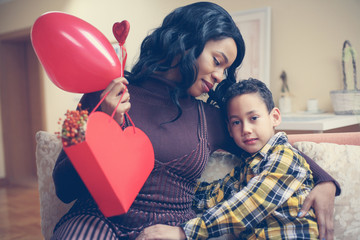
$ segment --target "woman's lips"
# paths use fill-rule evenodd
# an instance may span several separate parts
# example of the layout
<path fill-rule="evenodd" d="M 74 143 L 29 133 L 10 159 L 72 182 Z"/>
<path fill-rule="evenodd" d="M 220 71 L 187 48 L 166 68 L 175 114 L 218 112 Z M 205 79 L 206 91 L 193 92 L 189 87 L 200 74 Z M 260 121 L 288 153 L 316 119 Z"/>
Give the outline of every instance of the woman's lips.
<path fill-rule="evenodd" d="M 208 92 L 212 89 L 213 85 L 213 84 L 210 83 L 205 80 L 201 80 L 203 81 L 204 88 L 204 92 Z"/>

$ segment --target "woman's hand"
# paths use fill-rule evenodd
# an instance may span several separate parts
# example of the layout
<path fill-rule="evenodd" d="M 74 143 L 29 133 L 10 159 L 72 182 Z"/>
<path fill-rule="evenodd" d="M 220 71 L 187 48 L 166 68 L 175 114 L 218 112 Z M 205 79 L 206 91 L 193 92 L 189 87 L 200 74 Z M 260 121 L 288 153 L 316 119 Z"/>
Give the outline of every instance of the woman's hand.
<path fill-rule="evenodd" d="M 101 106 L 102 111 L 110 115 L 111 116 L 115 108 L 121 99 L 121 101 L 118 107 L 114 116 L 114 120 L 115 120 L 120 124 L 118 125 L 122 125 L 124 118 L 124 116 L 125 112 L 129 111 L 131 105 L 129 101 L 130 99 L 130 95 L 125 85 L 129 83 L 128 82 L 125 78 L 121 77 L 123 78 L 118 78 L 112 81 L 102 93 L 100 97 L 102 99 L 108 92 L 108 94 L 102 103 Z"/>
<path fill-rule="evenodd" d="M 181 227 L 170 226 L 168 225 L 159 224 L 151 226 L 150 226 L 144 229 L 136 239 L 137 240 L 153 240 L 157 239 L 157 240 L 161 239 L 172 240 L 182 240 L 186 239 L 185 233 Z"/>
<path fill-rule="evenodd" d="M 324 182 L 315 186 L 315 188 L 313 189 L 305 200 L 302 208 L 299 213 L 298 217 L 304 217 L 310 208 L 313 207 L 315 211 L 317 219 L 319 230 L 319 239 L 333 240 L 334 234 L 334 225 L 333 220 L 334 204 L 336 188 L 332 182 Z"/>

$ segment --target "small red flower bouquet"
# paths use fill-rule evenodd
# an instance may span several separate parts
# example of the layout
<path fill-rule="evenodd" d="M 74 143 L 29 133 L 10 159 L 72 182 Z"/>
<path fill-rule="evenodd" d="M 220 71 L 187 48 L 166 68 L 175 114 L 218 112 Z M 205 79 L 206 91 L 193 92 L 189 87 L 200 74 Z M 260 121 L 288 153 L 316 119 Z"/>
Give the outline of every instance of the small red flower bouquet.
<path fill-rule="evenodd" d="M 81 102 L 77 105 L 79 110 L 71 110 L 73 111 L 68 110 L 65 114 L 65 119 L 63 122 L 61 132 L 57 132 L 56 134 L 62 141 L 64 147 L 69 147 L 69 146 L 83 142 L 85 140 L 85 136 L 86 126 L 89 114 L 87 110 L 81 110 Z M 60 118 L 58 123 L 61 124 L 61 118 Z"/>

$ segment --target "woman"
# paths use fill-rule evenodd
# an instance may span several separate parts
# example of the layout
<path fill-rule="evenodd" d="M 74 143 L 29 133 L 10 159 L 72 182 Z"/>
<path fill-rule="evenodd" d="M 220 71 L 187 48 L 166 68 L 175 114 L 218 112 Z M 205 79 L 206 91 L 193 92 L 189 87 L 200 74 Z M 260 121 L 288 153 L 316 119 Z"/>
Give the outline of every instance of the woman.
<path fill-rule="evenodd" d="M 111 114 L 120 99 L 121 95 L 125 92 L 114 118 L 121 125 L 125 120 L 125 126 L 130 125 L 124 114 L 127 110 L 135 124 L 147 134 L 153 144 L 155 155 L 155 167 L 129 210 L 126 214 L 106 219 L 99 210 L 64 152 L 60 154 L 54 169 L 53 175 L 58 197 L 65 202 L 76 201 L 71 210 L 60 220 L 54 231 L 53 239 L 135 239 L 145 227 L 157 224 L 176 226 L 196 216 L 191 208 L 195 185 L 205 166 L 211 152 L 220 148 L 233 152 L 235 148 L 226 128 L 219 109 L 193 98 L 211 90 L 215 83 L 221 82 L 224 78 L 231 82 L 235 82 L 235 71 L 244 58 L 245 48 L 241 34 L 229 14 L 221 7 L 212 3 L 202 2 L 189 5 L 176 9 L 165 18 L 162 25 L 147 37 L 142 43 L 140 57 L 130 73 L 125 74 L 130 84 L 123 78 L 114 80 L 103 92 L 85 94 L 81 101 L 83 108 L 93 109 L 102 97 L 109 92 L 101 106 L 101 111 Z M 333 204 L 334 193 L 322 187 L 322 191 L 327 192 L 327 199 L 320 204 L 327 206 Z M 315 165 L 311 165 L 320 172 L 317 177 L 326 181 L 334 180 Z M 329 183 L 331 189 L 335 191 L 334 185 Z M 318 200 L 324 195 L 316 194 Z M 129 100 L 131 94 L 131 110 Z M 128 84 L 127 89 L 123 84 Z"/>

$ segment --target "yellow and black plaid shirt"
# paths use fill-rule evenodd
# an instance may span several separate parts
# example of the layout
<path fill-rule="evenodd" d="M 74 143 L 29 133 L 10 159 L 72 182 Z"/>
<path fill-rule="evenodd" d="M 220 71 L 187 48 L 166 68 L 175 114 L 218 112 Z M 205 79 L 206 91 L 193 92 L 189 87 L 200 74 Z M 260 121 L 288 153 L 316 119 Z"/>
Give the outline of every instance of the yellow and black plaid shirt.
<path fill-rule="evenodd" d="M 241 239 L 318 239 L 318 229 L 315 216 L 312 208 L 304 218 L 298 218 L 297 215 L 306 197 L 313 187 L 313 178 L 308 164 L 298 151 L 289 144 L 285 133 L 276 133 L 260 151 L 249 157 L 241 156 L 242 161 L 224 178 L 212 183 L 200 183 L 197 189 L 194 204 L 194 208 L 203 213 L 200 217 L 191 220 L 181 226 L 184 230 L 188 239 L 204 239 L 221 236 L 225 234 L 232 234 Z"/>

